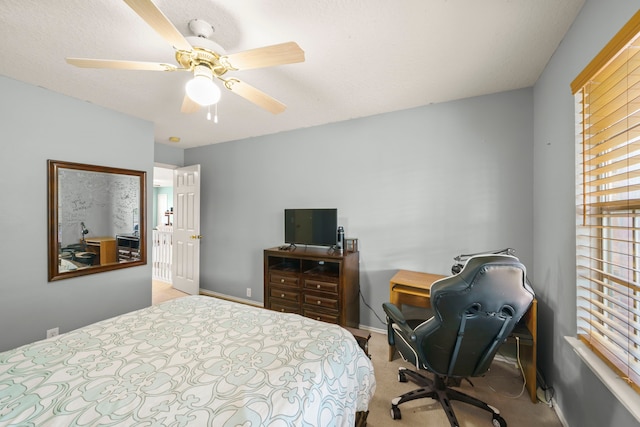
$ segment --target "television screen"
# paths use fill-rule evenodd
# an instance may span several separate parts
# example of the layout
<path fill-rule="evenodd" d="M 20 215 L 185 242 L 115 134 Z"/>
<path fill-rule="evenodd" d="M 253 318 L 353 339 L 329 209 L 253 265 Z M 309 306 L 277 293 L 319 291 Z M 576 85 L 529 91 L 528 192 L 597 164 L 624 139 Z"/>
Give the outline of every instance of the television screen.
<path fill-rule="evenodd" d="M 285 243 L 310 245 L 319 246 L 332 246 L 336 244 L 337 236 L 337 209 L 285 209 Z"/>

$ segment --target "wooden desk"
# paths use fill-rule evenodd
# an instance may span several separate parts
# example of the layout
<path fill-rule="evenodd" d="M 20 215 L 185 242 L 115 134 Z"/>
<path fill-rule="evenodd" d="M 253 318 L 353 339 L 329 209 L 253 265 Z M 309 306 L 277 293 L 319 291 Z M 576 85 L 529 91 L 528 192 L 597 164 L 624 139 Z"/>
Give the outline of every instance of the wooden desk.
<path fill-rule="evenodd" d="M 97 254 L 96 257 L 99 261 L 100 265 L 115 263 L 117 262 L 117 250 L 116 239 L 113 237 L 92 237 L 85 239 L 87 246 L 87 250 L 91 251 Z"/>
<path fill-rule="evenodd" d="M 399 270 L 390 281 L 390 302 L 400 308 L 402 304 L 407 304 L 415 306 L 429 308 L 430 306 L 430 290 L 431 286 L 434 282 L 448 276 L 404 270 Z"/>
<path fill-rule="evenodd" d="M 430 308 L 430 289 L 433 282 L 449 276 L 404 270 L 400 270 L 390 279 L 390 302 L 402 310 L 402 303 L 419 307 Z M 523 367 L 527 390 L 533 403 L 537 403 L 536 384 L 537 322 L 537 301 L 534 297 L 533 302 L 528 310 L 507 340 L 507 343 L 515 343 L 518 336 L 520 347 L 520 359 Z M 389 346 L 389 361 L 393 360 L 395 352 L 395 346 Z"/>

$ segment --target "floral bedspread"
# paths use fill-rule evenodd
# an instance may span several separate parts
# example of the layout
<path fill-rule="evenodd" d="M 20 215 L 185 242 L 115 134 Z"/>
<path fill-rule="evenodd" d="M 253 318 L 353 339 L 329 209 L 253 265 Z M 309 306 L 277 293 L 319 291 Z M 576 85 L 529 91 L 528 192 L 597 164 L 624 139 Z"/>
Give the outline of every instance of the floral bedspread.
<path fill-rule="evenodd" d="M 285 314 L 205 296 L 189 296 L 102 321 L 59 336 L 20 347 L 0 354 L 0 426 L 214 426 L 219 427 L 298 426 L 354 426 L 356 411 L 366 411 L 375 390 L 375 379 L 372 365 L 351 334 L 340 327 L 291 314 Z"/>

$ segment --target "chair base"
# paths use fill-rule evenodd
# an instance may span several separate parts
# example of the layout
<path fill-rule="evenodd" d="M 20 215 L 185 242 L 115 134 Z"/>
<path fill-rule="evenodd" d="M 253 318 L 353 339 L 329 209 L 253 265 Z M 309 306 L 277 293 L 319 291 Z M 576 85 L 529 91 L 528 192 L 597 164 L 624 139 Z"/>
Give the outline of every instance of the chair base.
<path fill-rule="evenodd" d="M 446 378 L 434 374 L 433 380 L 417 372 L 404 368 L 399 368 L 398 377 L 400 382 L 407 382 L 407 377 L 413 382 L 422 387 L 392 399 L 391 414 L 392 419 L 401 419 L 401 414 L 398 405 L 408 401 L 424 398 L 430 398 L 439 401 L 445 412 L 452 427 L 460 427 L 452 407 L 450 401 L 454 400 L 466 403 L 487 411 L 492 414 L 492 422 L 494 427 L 506 427 L 507 423 L 500 415 L 499 410 L 491 406 L 480 400 L 454 389 L 447 387 Z"/>

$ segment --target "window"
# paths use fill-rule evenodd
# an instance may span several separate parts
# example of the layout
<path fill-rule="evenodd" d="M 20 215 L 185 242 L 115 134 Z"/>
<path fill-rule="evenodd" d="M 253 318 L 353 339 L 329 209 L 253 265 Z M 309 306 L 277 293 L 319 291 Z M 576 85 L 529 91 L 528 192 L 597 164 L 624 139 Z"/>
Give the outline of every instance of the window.
<path fill-rule="evenodd" d="M 577 204 L 576 239 L 577 283 L 577 336 L 635 389 L 640 393 L 640 10 L 597 56 L 574 81 L 571 86 L 576 99 L 577 142 L 576 173 Z"/>

